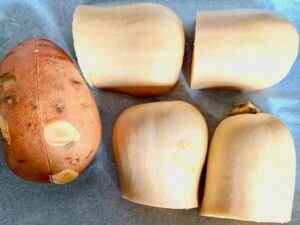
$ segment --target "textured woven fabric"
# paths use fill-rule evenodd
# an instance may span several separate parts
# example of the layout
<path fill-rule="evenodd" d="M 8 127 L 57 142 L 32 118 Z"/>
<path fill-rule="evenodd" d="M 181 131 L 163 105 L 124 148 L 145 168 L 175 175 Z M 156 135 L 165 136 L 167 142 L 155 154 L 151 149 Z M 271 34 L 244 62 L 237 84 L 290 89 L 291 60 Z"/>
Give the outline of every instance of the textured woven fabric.
<path fill-rule="evenodd" d="M 102 121 L 102 141 L 97 155 L 83 174 L 75 181 L 63 186 L 35 184 L 24 181 L 14 175 L 6 165 L 2 150 L 0 156 L 0 225 L 28 224 L 33 225 L 56 224 L 62 225 L 105 224 L 123 225 L 127 224 L 160 225 L 181 225 L 204 224 L 208 225 L 251 224 L 251 223 L 202 217 L 198 216 L 198 209 L 190 210 L 171 210 L 148 207 L 132 203 L 122 199 L 119 192 L 118 175 L 112 152 L 112 130 L 114 122 L 121 111 L 132 105 L 151 101 L 180 99 L 192 103 L 202 112 L 207 121 L 211 135 L 221 120 L 225 118 L 232 106 L 236 103 L 246 100 L 251 100 L 264 111 L 272 114 L 284 121 L 292 133 L 298 154 L 300 154 L 300 62 L 299 57 L 287 78 L 278 84 L 268 89 L 251 93 L 246 93 L 212 90 L 195 90 L 191 91 L 188 87 L 188 75 L 192 50 L 195 20 L 197 11 L 238 8 L 257 8 L 273 10 L 285 16 L 297 26 L 298 32 L 300 28 L 300 0 L 192 0 L 188 1 L 172 0 L 157 1 L 168 6 L 178 13 L 184 23 L 186 32 L 186 52 L 181 76 L 179 82 L 173 90 L 164 96 L 157 98 L 142 99 L 102 90 L 92 89 L 98 105 Z M 126 0 L 99 1 L 59 0 L 0 0 L 0 60 L 15 45 L 25 39 L 40 37 L 50 39 L 62 47 L 75 60 L 71 28 L 72 17 L 76 4 L 114 5 L 131 3 L 134 1 Z M 298 157 L 296 194 L 295 198 L 292 225 L 300 224 L 300 157 Z"/>

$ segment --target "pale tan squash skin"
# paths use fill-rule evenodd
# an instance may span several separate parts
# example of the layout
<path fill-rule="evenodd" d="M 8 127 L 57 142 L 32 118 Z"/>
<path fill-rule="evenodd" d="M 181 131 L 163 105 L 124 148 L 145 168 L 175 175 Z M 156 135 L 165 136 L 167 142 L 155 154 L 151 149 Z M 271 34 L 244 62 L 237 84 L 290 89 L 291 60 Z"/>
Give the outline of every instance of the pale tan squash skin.
<path fill-rule="evenodd" d="M 29 181 L 62 184 L 72 181 L 85 169 L 97 151 L 101 136 L 101 124 L 97 107 L 93 97 L 70 58 L 62 49 L 50 41 L 43 39 L 32 39 L 20 43 L 8 53 L 0 63 L 0 126 L 4 144 L 5 156 L 8 165 L 15 174 Z"/>
<path fill-rule="evenodd" d="M 299 41 L 298 33 L 294 26 L 286 19 L 277 14 L 263 10 L 251 9 L 236 9 L 234 10 L 228 10 L 205 12 L 198 12 L 197 16 L 195 32 L 194 48 L 191 72 L 191 81 L 190 85 L 192 89 L 207 88 L 213 88 L 252 91 L 267 88 L 277 83 L 286 77 L 297 56 Z"/>
<path fill-rule="evenodd" d="M 238 115 L 231 116 L 222 121 L 214 133 L 209 149 L 206 180 L 203 203 L 202 204 L 200 214 L 204 216 L 217 217 L 260 222 L 275 222 L 284 223 L 291 220 L 295 181 L 296 162 L 294 144 L 291 136 L 286 126 L 279 120 L 273 116 L 265 113 L 251 114 L 247 113 Z"/>
<path fill-rule="evenodd" d="M 91 86 L 108 89 L 132 95 L 144 97 L 155 96 L 163 94 L 168 91 L 174 86 L 178 79 L 181 69 L 184 52 L 184 44 L 185 42 L 183 25 L 179 17 L 170 9 L 162 5 L 150 3 L 143 3 L 124 6 L 110 7 L 82 6 L 78 6 L 75 11 L 73 19 L 73 32 L 74 44 L 79 64 L 87 81 Z"/>
<path fill-rule="evenodd" d="M 119 172 L 122 196 L 126 199 L 141 204 L 163 208 L 182 209 L 194 208 L 198 206 L 198 199 L 199 181 L 206 155 L 208 138 L 206 122 L 199 111 L 190 104 L 180 101 L 166 101 L 136 105 L 125 110 L 118 118 L 115 125 L 113 135 L 113 141 L 114 153 Z"/>

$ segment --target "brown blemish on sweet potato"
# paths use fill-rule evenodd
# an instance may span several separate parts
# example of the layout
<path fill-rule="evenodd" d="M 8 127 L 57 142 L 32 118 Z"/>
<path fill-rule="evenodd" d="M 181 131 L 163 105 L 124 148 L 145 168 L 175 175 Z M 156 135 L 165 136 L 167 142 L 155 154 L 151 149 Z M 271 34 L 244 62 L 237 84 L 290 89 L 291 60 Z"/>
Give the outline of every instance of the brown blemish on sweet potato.
<path fill-rule="evenodd" d="M 50 55 L 44 54 L 43 57 L 46 58 L 56 59 L 63 60 L 67 60 L 69 59 L 64 56 L 55 55 L 54 57 L 54 55 Z"/>
<path fill-rule="evenodd" d="M 22 160 L 24 159 L 20 160 L 17 160 L 18 163 L 22 164 L 26 162 L 26 160 Z"/>
<path fill-rule="evenodd" d="M 6 141 L 8 145 L 11 145 L 11 138 L 10 136 L 8 124 L 6 118 L 4 116 L 0 116 L 0 129 L 3 137 Z"/>
<path fill-rule="evenodd" d="M 34 129 L 30 129 L 31 134 L 34 135 L 39 135 L 39 129 L 37 128 L 32 128 Z"/>
<path fill-rule="evenodd" d="M 73 159 L 71 158 L 73 157 L 68 157 L 64 160 L 67 161 L 69 165 L 73 166 L 77 165 L 80 161 L 80 159 L 79 158 Z"/>
<path fill-rule="evenodd" d="M 69 149 L 70 148 L 73 146 L 73 141 L 70 142 L 65 145 L 65 148 Z"/>
<path fill-rule="evenodd" d="M 85 108 L 87 113 L 89 113 L 90 116 L 93 116 L 93 113 L 91 108 L 88 104 L 84 103 L 81 103 L 81 105 Z"/>
<path fill-rule="evenodd" d="M 34 103 L 32 103 L 31 106 L 33 110 L 36 110 L 38 108 L 36 104 Z"/>
<path fill-rule="evenodd" d="M 93 152 L 93 150 L 91 150 L 85 158 L 86 159 L 88 159 L 91 155 Z"/>
<path fill-rule="evenodd" d="M 67 161 L 71 166 L 72 162 L 72 158 L 70 157 L 68 157 L 64 160 Z"/>
<path fill-rule="evenodd" d="M 32 126 L 31 122 L 27 122 L 29 123 L 26 123 L 26 127 L 29 128 Z"/>
<path fill-rule="evenodd" d="M 16 81 L 17 80 L 15 75 L 13 73 L 7 72 L 9 73 L 5 73 L 0 76 L 0 82 L 4 90 L 5 91 L 9 89 L 15 85 Z"/>
<path fill-rule="evenodd" d="M 52 182 L 56 184 L 64 184 L 70 182 L 78 177 L 79 173 L 75 171 L 70 169 L 66 169 L 64 170 L 59 173 L 52 175 L 51 178 Z"/>
<path fill-rule="evenodd" d="M 64 91 L 65 89 L 65 87 L 61 84 L 54 84 L 54 89 L 56 89 L 58 91 Z"/>
<path fill-rule="evenodd" d="M 3 60 L 7 58 L 11 55 L 12 55 L 16 52 L 13 51 L 8 52 L 4 57 Z"/>
<path fill-rule="evenodd" d="M 51 48 L 53 47 L 48 44 L 43 44 L 39 43 L 38 45 L 37 43 L 37 47 L 51 47 Z"/>
<path fill-rule="evenodd" d="M 77 85 L 81 85 L 83 83 L 74 79 L 69 79 L 69 81 L 73 84 Z"/>
<path fill-rule="evenodd" d="M 64 56 L 55 56 L 52 58 L 63 60 L 68 60 L 68 58 Z"/>
<path fill-rule="evenodd" d="M 19 97 L 14 93 L 12 93 L 8 95 L 4 98 L 4 102 L 10 105 L 13 104 L 17 104 L 15 103 L 19 102 Z"/>
<path fill-rule="evenodd" d="M 58 113 L 62 113 L 65 107 L 64 103 L 63 103 L 62 99 L 60 99 L 56 101 L 55 104 L 55 111 Z"/>

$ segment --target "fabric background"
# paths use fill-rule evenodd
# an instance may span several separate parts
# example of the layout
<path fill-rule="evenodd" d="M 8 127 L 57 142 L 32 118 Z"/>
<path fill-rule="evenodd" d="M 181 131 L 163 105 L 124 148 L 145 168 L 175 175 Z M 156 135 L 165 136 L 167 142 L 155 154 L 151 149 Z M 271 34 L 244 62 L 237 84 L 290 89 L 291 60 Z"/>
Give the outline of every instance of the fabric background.
<path fill-rule="evenodd" d="M 208 122 L 210 136 L 221 120 L 225 118 L 231 107 L 236 103 L 246 100 L 251 100 L 264 111 L 272 114 L 284 121 L 291 131 L 299 156 L 300 148 L 300 64 L 299 56 L 287 78 L 280 83 L 268 89 L 250 93 L 210 90 L 189 90 L 187 82 L 190 63 L 195 21 L 197 11 L 238 8 L 256 8 L 273 10 L 285 16 L 297 26 L 298 32 L 300 28 L 300 0 L 192 0 L 188 1 L 172 0 L 152 1 L 159 2 L 169 7 L 179 14 L 185 25 L 186 37 L 186 50 L 182 73 L 176 87 L 170 93 L 158 98 L 142 99 L 116 93 L 94 89 L 92 91 L 96 99 L 101 116 L 103 128 L 101 145 L 96 156 L 84 173 L 75 181 L 63 186 L 36 184 L 24 181 L 14 175 L 8 168 L 4 159 L 2 150 L 0 156 L 0 225 L 28 224 L 33 225 L 54 224 L 65 225 L 90 224 L 118 224 L 123 225 L 127 224 L 188 225 L 196 224 L 217 225 L 248 225 L 256 223 L 198 217 L 198 209 L 188 210 L 172 210 L 155 208 L 139 205 L 123 200 L 120 196 L 119 190 L 118 175 L 112 152 L 112 143 L 111 138 L 113 125 L 120 112 L 130 106 L 144 102 L 180 99 L 192 103 L 202 112 Z M 40 37 L 50 39 L 59 45 L 75 60 L 71 29 L 72 15 L 77 4 L 110 5 L 128 4 L 136 1 L 126 0 L 99 1 L 87 0 L 0 0 L 0 60 L 14 46 L 23 40 L 35 37 Z M 298 156 L 296 193 L 294 203 L 292 225 L 300 224 L 300 158 Z"/>

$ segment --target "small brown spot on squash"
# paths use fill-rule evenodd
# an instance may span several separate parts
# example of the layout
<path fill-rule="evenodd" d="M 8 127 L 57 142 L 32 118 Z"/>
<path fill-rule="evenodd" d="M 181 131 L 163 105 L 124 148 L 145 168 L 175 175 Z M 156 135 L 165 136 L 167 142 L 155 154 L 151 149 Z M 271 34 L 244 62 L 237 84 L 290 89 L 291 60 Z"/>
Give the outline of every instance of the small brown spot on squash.
<path fill-rule="evenodd" d="M 179 142 L 179 147 L 184 150 L 186 150 L 189 146 L 189 145 L 188 141 L 187 141 L 183 139 L 182 138 Z"/>
<path fill-rule="evenodd" d="M 73 170 L 69 169 L 66 169 L 64 170 L 59 173 L 52 175 L 50 181 L 51 179 L 53 183 L 58 184 L 64 184 L 70 182 L 78 177 L 79 173 Z"/>
<path fill-rule="evenodd" d="M 32 126 L 31 122 L 27 122 L 29 123 L 26 123 L 26 127 L 29 128 Z"/>

